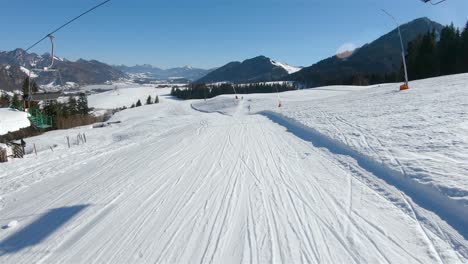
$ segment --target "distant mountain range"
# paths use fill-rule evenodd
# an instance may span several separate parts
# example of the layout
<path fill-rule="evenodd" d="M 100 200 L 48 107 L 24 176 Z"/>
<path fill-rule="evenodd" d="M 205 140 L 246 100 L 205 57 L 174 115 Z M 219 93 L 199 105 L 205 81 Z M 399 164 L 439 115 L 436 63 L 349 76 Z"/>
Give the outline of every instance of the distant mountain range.
<path fill-rule="evenodd" d="M 357 74 L 363 74 L 367 75 L 374 74 L 390 74 L 399 72 L 402 64 L 401 47 L 397 29 L 381 37 L 369 44 L 365 45 L 351 53 L 347 52 L 328 58 L 302 70 L 292 74 L 284 79 L 298 81 L 306 83 L 308 87 L 312 87 L 333 84 L 340 84 L 351 78 Z M 438 36 L 444 26 L 427 18 L 420 18 L 401 26 L 401 31 L 405 46 L 419 35 L 434 30 Z"/>
<path fill-rule="evenodd" d="M 270 81 L 275 81 L 286 77 L 290 74 L 299 71 L 301 68 L 288 65 L 288 64 L 277 62 L 265 56 L 259 56 L 254 58 L 246 60 L 242 62 L 231 62 L 211 72 L 205 76 L 197 80 L 198 83 L 212 83 L 221 82 L 244 83 Z"/>
<path fill-rule="evenodd" d="M 189 66 L 179 67 L 167 69 L 163 69 L 147 64 L 142 65 L 130 66 L 121 65 L 113 66 L 118 70 L 124 72 L 133 78 L 142 78 L 153 79 L 166 80 L 175 78 L 179 78 L 186 79 L 192 81 L 196 80 L 210 73 L 214 69 L 206 69 L 194 68 Z"/>
<path fill-rule="evenodd" d="M 62 83 L 73 82 L 80 85 L 93 84 L 98 84 L 123 78 L 167 80 L 173 78 L 180 78 L 201 83 L 229 82 L 236 83 L 244 83 L 285 80 L 306 83 L 308 87 L 312 87 L 331 84 L 343 84 L 355 75 L 386 74 L 399 73 L 402 61 L 398 31 L 395 29 L 382 37 L 353 51 L 346 51 L 323 60 L 309 67 L 301 68 L 278 62 L 264 56 L 260 56 L 240 62 L 231 62 L 217 69 L 203 69 L 188 67 L 171 68 L 166 70 L 149 65 L 138 65 L 130 67 L 122 65 L 118 66 L 110 66 L 104 63 L 94 60 L 89 61 L 81 59 L 74 62 L 60 58 L 56 58 L 54 68 L 60 69 Z M 46 54 L 40 56 L 33 53 L 28 53 L 21 49 L 8 52 L 0 52 L 0 90 L 20 90 L 22 82 L 31 68 L 42 68 L 50 65 L 50 55 Z M 405 46 L 419 35 L 432 31 L 439 35 L 443 26 L 427 18 L 420 18 L 401 26 Z M 56 73 L 46 72 L 36 72 L 37 76 L 36 81 L 42 85 L 53 83 L 59 84 Z"/>
<path fill-rule="evenodd" d="M 104 63 L 94 60 L 86 60 L 80 59 L 76 61 L 70 61 L 66 59 L 56 57 L 53 68 L 60 70 L 60 75 L 55 72 L 47 72 L 33 71 L 32 77 L 35 77 L 36 82 L 41 85 L 53 84 L 58 85 L 63 83 L 72 82 L 79 85 L 96 84 L 101 84 L 107 81 L 112 81 L 127 77 L 124 73 Z M 21 49 L 17 49 L 9 52 L 0 52 L 0 90 L 20 90 L 22 82 L 28 75 L 30 69 L 42 69 L 49 66 L 51 62 L 51 58 L 49 54 L 39 55 L 32 53 L 28 53 Z"/>

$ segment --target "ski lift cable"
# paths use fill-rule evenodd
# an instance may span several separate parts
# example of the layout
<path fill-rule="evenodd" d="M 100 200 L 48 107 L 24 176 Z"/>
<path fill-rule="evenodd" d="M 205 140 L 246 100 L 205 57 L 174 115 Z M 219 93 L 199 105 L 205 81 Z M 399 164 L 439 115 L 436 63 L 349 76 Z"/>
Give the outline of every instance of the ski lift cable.
<path fill-rule="evenodd" d="M 441 3 L 447 1 L 445 0 L 440 0 L 434 3 L 432 0 L 421 0 L 425 3 L 427 3 L 428 2 L 432 4 L 433 5 L 437 5 Z"/>
<path fill-rule="evenodd" d="M 30 50 L 36 46 L 44 40 L 51 37 L 52 35 L 80 18 L 85 15 L 89 13 L 102 6 L 111 1 L 112 0 L 106 0 L 82 13 L 78 16 L 70 20 L 56 29 L 49 33 L 38 41 L 25 50 L 26 52 Z"/>
<path fill-rule="evenodd" d="M 51 70 L 54 64 L 54 57 L 55 45 L 54 41 L 55 37 L 52 35 L 55 33 L 87 14 L 102 6 L 107 3 L 111 1 L 112 0 L 106 0 L 82 13 L 74 18 L 70 20 L 56 29 L 49 33 L 38 41 L 25 50 L 26 52 L 30 50 L 47 38 L 49 38 L 51 43 L 51 63 L 49 67 L 44 68 L 44 71 L 53 71 L 55 70 Z M 32 99 L 31 74 L 32 70 L 30 70 L 28 76 L 28 89 L 29 93 L 28 97 L 29 105 Z M 57 71 L 60 82 L 61 87 L 63 87 L 63 82 L 62 77 L 60 71 Z M 62 92 L 63 94 L 63 90 L 62 88 Z"/>

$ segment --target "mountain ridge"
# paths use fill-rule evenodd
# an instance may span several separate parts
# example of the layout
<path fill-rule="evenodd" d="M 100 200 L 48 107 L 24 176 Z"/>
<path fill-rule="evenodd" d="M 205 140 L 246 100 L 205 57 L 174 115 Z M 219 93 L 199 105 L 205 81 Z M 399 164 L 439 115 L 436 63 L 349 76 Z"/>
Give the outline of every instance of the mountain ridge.
<path fill-rule="evenodd" d="M 176 67 L 165 69 L 160 68 L 149 64 L 143 64 L 141 65 L 130 66 L 122 65 L 113 65 L 113 67 L 132 76 L 137 77 L 142 77 L 158 79 L 168 79 L 176 77 L 187 79 L 193 81 L 198 79 L 204 76 L 215 69 L 205 69 L 188 66 Z"/>
<path fill-rule="evenodd" d="M 94 59 L 90 60 L 80 59 L 73 61 L 55 56 L 53 69 L 58 69 L 60 75 L 56 72 L 33 71 L 35 74 L 35 81 L 40 85 L 60 85 L 68 82 L 80 85 L 101 84 L 109 81 L 113 81 L 127 77 L 124 73 L 115 69 L 109 65 Z M 21 85 L 24 79 L 28 76 L 27 72 L 31 69 L 42 69 L 50 66 L 51 62 L 50 54 L 46 53 L 39 55 L 35 53 L 29 53 L 19 48 L 12 51 L 0 51 L 0 89 L 9 91 L 16 90 L 21 90 Z"/>
<path fill-rule="evenodd" d="M 256 82 L 275 81 L 287 76 L 291 73 L 299 70 L 299 68 L 291 66 L 287 64 L 275 61 L 270 58 L 263 55 L 241 61 L 232 61 L 213 71 L 202 78 L 198 79 L 196 83 L 209 83 L 224 82 L 241 83 Z"/>

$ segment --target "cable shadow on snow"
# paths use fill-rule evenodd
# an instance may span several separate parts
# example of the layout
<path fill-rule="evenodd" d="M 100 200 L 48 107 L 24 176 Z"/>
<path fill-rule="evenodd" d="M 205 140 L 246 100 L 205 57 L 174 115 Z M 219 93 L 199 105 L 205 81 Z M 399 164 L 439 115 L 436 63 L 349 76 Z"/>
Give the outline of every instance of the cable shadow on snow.
<path fill-rule="evenodd" d="M 78 205 L 75 206 L 52 209 L 47 212 L 33 222 L 8 237 L 0 242 L 0 256 L 16 253 L 26 248 L 39 244 L 63 226 L 79 213 L 90 205 Z"/>
<path fill-rule="evenodd" d="M 363 154 L 358 152 L 343 144 L 313 129 L 280 114 L 268 111 L 264 111 L 259 113 L 279 125 L 286 128 L 288 132 L 292 133 L 297 137 L 310 143 L 314 146 L 320 148 L 325 148 L 334 154 L 348 156 L 356 160 L 359 166 L 389 184 L 395 187 L 413 200 L 419 206 L 436 214 L 444 221 L 454 228 L 464 239 L 468 239 L 468 208 L 462 203 L 444 196 L 432 186 L 421 184 L 410 177 L 390 168 L 384 164 L 378 162 Z"/>

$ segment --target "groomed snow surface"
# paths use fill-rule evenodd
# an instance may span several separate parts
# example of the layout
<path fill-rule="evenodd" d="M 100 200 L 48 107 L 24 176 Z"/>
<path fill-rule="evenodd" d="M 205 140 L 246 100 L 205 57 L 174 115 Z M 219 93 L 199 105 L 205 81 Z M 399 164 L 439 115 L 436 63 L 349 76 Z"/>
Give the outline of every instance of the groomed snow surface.
<path fill-rule="evenodd" d="M 116 114 L 111 121 L 123 121 L 97 130 L 88 127 L 52 132 L 26 140 L 29 153 L 34 142 L 39 155 L 30 154 L 23 159 L 0 165 L 0 263 L 468 263 L 467 225 L 463 215 L 466 209 L 467 146 L 468 74 L 413 82 L 409 91 L 399 93 L 397 84 L 368 87 L 329 87 L 284 93 L 279 96 L 285 108 L 277 109 L 277 95 L 244 95 L 244 99 L 236 101 L 233 95 L 221 96 L 210 100 L 180 101 L 162 95 L 160 104 L 131 109 Z M 77 145 L 73 138 L 80 133 L 86 133 L 87 144 Z M 68 149 L 66 136 L 72 137 L 72 147 Z"/>

